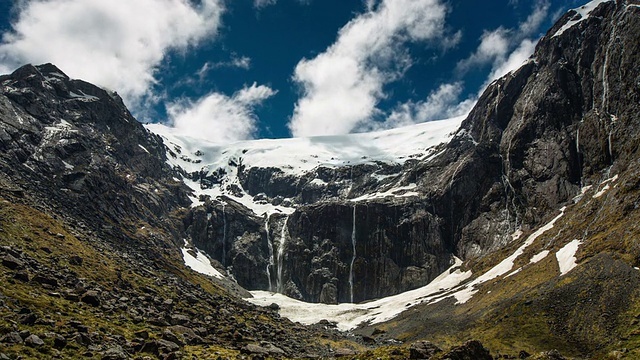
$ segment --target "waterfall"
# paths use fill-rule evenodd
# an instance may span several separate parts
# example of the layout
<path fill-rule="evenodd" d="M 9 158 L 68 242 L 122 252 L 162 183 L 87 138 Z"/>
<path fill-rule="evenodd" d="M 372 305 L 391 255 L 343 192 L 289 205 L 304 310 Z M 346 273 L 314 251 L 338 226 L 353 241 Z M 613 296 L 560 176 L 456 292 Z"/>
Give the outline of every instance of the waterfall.
<path fill-rule="evenodd" d="M 578 169 L 580 177 L 580 187 L 583 188 L 584 186 L 582 176 L 582 166 L 580 156 L 580 136 L 579 123 L 576 132 L 576 153 L 578 161 Z"/>
<path fill-rule="evenodd" d="M 614 26 L 613 30 L 610 35 L 605 52 L 605 57 L 603 65 L 602 74 L 602 86 L 603 90 L 602 92 L 601 107 L 604 114 L 608 113 L 607 108 L 607 101 L 609 89 L 609 85 L 607 81 L 607 74 L 609 58 L 609 54 L 612 40 L 614 40 L 617 32 L 617 27 Z"/>
<path fill-rule="evenodd" d="M 224 266 L 226 266 L 226 241 L 227 225 L 225 208 L 226 204 L 222 203 L 223 223 L 223 236 L 222 249 L 223 247 L 222 264 Z"/>
<path fill-rule="evenodd" d="M 271 268 L 274 264 L 274 256 L 273 245 L 270 238 L 269 233 L 269 219 L 270 217 L 268 213 L 266 214 L 265 227 L 267 244 L 269 253 L 269 257 L 266 268 L 266 273 L 268 280 L 269 286 L 268 290 L 273 292 L 273 288 L 271 276 Z"/>
<path fill-rule="evenodd" d="M 351 238 L 352 242 L 352 249 L 353 253 L 350 265 L 349 286 L 350 284 L 350 302 L 353 303 L 354 301 L 354 292 L 353 288 L 354 282 L 353 266 L 356 258 L 356 209 L 357 205 L 354 204 L 353 209 L 353 219 L 352 234 Z"/>
<path fill-rule="evenodd" d="M 613 160 L 612 143 L 612 139 L 613 123 L 610 127 L 608 135 L 608 149 L 611 163 L 613 164 Z"/>
<path fill-rule="evenodd" d="M 277 293 L 283 293 L 284 289 L 283 278 L 284 256 L 284 250 L 286 241 L 286 237 L 288 229 L 287 230 L 288 215 L 283 222 L 277 256 Z"/>

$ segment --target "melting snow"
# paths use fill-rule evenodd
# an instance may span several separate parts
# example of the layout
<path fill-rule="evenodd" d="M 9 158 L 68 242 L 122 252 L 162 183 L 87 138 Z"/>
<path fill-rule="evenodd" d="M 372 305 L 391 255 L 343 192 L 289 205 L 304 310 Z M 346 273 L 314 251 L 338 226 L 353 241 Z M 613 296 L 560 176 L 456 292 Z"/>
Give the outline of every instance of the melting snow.
<path fill-rule="evenodd" d="M 417 186 L 414 182 L 406 186 L 393 188 L 388 190 L 384 192 L 380 192 L 371 194 L 366 194 L 357 198 L 351 199 L 352 202 L 358 202 L 366 200 L 379 199 L 389 197 L 394 197 L 398 198 L 403 197 L 417 196 L 420 195 L 416 192 L 408 191 L 416 188 Z M 403 193 L 399 194 L 397 193 L 404 191 Z"/>
<path fill-rule="evenodd" d="M 203 274 L 215 277 L 221 279 L 223 278 L 223 275 L 212 266 L 208 257 L 202 252 L 198 248 L 191 249 L 187 248 L 188 245 L 185 239 L 185 246 L 181 249 L 185 265 L 197 272 Z M 191 254 L 190 250 L 195 252 L 195 257 Z"/>
<path fill-rule="evenodd" d="M 74 99 L 85 102 L 92 102 L 97 101 L 100 99 L 98 97 L 86 94 L 80 90 L 79 89 L 80 94 L 75 93 L 71 91 L 69 93 L 71 98 Z"/>
<path fill-rule="evenodd" d="M 74 166 L 64 161 L 62 161 L 64 165 L 64 167 L 68 170 L 73 170 L 74 168 Z"/>
<path fill-rule="evenodd" d="M 577 24 L 583 21 L 589 17 L 591 12 L 599 6 L 602 3 L 608 2 L 613 0 L 594 0 L 584 5 L 579 8 L 573 9 L 576 13 L 571 20 L 570 20 L 552 36 L 555 37 L 560 35 Z"/>
<path fill-rule="evenodd" d="M 598 198 L 605 194 L 610 188 L 611 188 L 609 183 L 617 181 L 618 177 L 618 175 L 615 175 L 615 176 L 604 181 L 603 181 L 601 185 L 606 185 L 601 189 L 598 192 L 591 197 L 594 198 Z"/>
<path fill-rule="evenodd" d="M 459 304 L 462 304 L 468 301 L 478 291 L 475 287 L 483 283 L 501 276 L 508 273 L 512 270 L 515 260 L 524 253 L 525 249 L 529 246 L 541 235 L 552 228 L 557 220 L 563 216 L 565 208 L 562 208 L 560 214 L 548 223 L 529 236 L 523 245 L 516 250 L 513 254 L 502 261 L 497 265 L 465 286 L 464 288 L 454 294 Z"/>
<path fill-rule="evenodd" d="M 337 322 L 338 330 L 345 331 L 353 329 L 362 323 L 376 324 L 392 319 L 410 307 L 423 303 L 441 299 L 442 293 L 454 288 L 471 276 L 471 272 L 461 272 L 458 268 L 463 262 L 457 258 L 455 264 L 426 286 L 400 294 L 361 304 L 346 303 L 334 305 L 308 303 L 289 298 L 281 294 L 262 291 L 254 291 L 250 293 L 255 297 L 244 300 L 257 305 L 266 306 L 276 302 L 280 307 L 280 315 L 304 324 L 314 324 L 324 319 Z"/>
<path fill-rule="evenodd" d="M 149 152 L 143 145 L 139 144 L 137 145 L 144 151 L 149 154 Z"/>
<path fill-rule="evenodd" d="M 226 145 L 217 144 L 177 134 L 174 129 L 160 124 L 148 124 L 146 128 L 162 137 L 169 149 L 175 153 L 175 157 L 168 156 L 169 165 L 181 168 L 188 173 L 203 173 L 207 175 L 216 175 L 217 182 L 210 188 L 202 188 L 199 182 L 184 180 L 194 191 L 193 206 L 199 205 L 199 195 L 208 195 L 214 199 L 222 196 L 226 196 L 245 205 L 258 215 L 268 212 L 292 213 L 294 208 L 256 202 L 243 190 L 237 175 L 239 166 L 262 168 L 274 167 L 282 171 L 282 175 L 302 176 L 320 166 L 331 167 L 351 166 L 361 164 L 374 164 L 378 162 L 401 163 L 422 153 L 423 159 L 433 155 L 433 148 L 441 143 L 449 141 L 465 117 L 458 117 L 452 119 L 423 123 L 396 129 L 368 133 L 304 138 L 270 139 L 243 141 Z M 380 194 L 371 196 L 411 196 L 413 193 L 397 194 L 393 193 L 404 189 L 398 188 L 387 194 Z M 231 192 L 232 187 L 241 191 Z"/>
<path fill-rule="evenodd" d="M 531 258 L 530 263 L 537 263 L 539 262 L 548 256 L 549 252 L 548 250 L 545 250 L 535 255 Z"/>
<path fill-rule="evenodd" d="M 556 255 L 561 274 L 564 275 L 570 271 L 577 266 L 577 259 L 575 256 L 579 246 L 582 242 L 576 239 L 566 245 L 557 252 Z"/>

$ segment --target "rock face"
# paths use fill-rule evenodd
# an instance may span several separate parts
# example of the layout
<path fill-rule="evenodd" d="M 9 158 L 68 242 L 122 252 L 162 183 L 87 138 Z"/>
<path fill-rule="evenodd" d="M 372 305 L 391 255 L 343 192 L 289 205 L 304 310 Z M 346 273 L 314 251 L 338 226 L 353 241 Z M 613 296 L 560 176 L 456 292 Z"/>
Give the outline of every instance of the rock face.
<path fill-rule="evenodd" d="M 396 162 L 380 162 L 334 167 L 319 166 L 308 172 L 293 176 L 279 168 L 240 164 L 236 169 L 238 181 L 233 190 L 253 197 L 254 203 L 289 206 L 295 209 L 282 229 L 284 215 L 260 216 L 248 215 L 239 220 L 244 231 L 235 233 L 233 238 L 220 233 L 219 209 L 206 226 L 202 223 L 197 228 L 218 229 L 212 233 L 193 234 L 195 243 L 232 269 L 240 284 L 251 289 L 272 289 L 309 301 L 335 302 L 360 301 L 394 294 L 426 284 L 449 266 L 452 256 L 468 259 L 480 257 L 501 248 L 510 242 L 515 231 L 536 228 L 547 215 L 572 199 L 595 176 L 625 168 L 634 156 L 638 135 L 637 117 L 640 92 L 638 64 L 633 57 L 638 53 L 639 9 L 634 1 L 611 1 L 600 4 L 587 19 L 561 31 L 577 14 L 574 10 L 564 16 L 539 43 L 530 61 L 490 85 L 450 142 L 435 149 L 436 156 L 416 156 Z M 369 198 L 362 196 L 391 190 L 414 193 L 407 196 Z M 222 259 L 220 250 L 221 236 L 235 250 Z M 276 255 L 283 240 L 285 249 L 280 260 Z M 227 195 L 210 201 L 227 201 L 234 196 Z M 216 180 L 222 185 L 225 175 Z"/>
<path fill-rule="evenodd" d="M 129 226 L 130 231 L 135 231 L 135 224 L 144 222 L 157 224 L 157 219 L 164 216 L 168 219 L 170 212 L 189 203 L 183 184 L 173 179 L 174 173 L 165 163 L 165 150 L 160 138 L 147 131 L 133 118 L 117 95 L 80 80 L 71 80 L 52 64 L 38 66 L 26 65 L 10 75 L 0 76 L 0 168 L 2 172 L 1 186 L 19 193 L 25 191 L 45 199 L 50 199 L 54 206 L 62 207 L 79 222 L 95 231 L 117 230 L 120 226 L 96 225 L 112 223 Z"/>

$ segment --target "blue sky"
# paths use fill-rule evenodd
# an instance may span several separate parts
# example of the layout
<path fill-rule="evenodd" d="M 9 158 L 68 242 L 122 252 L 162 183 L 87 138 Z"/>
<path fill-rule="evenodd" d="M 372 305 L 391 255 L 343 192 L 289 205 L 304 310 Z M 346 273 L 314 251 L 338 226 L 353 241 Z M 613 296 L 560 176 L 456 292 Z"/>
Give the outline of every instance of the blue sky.
<path fill-rule="evenodd" d="M 585 1 L 507 0 L 503 1 L 439 0 L 115 0 L 15 0 L 0 2 L 0 72 L 10 72 L 23 63 L 54 63 L 71 77 L 84 79 L 118 92 L 141 122 L 165 122 L 181 133 L 222 143 L 246 139 L 340 134 L 388 128 L 464 114 L 488 82 L 521 64 L 530 56 L 536 41 L 566 10 L 582 5 Z"/>

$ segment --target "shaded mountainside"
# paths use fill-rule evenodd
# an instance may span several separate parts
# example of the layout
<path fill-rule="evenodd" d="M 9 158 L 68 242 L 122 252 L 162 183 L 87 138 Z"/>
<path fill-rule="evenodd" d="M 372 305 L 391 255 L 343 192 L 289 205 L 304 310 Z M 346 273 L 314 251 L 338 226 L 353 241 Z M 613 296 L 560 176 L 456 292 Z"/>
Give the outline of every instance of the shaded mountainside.
<path fill-rule="evenodd" d="M 259 308 L 240 299 L 238 295 L 248 296 L 245 291 L 229 280 L 206 277 L 189 270 L 184 264 L 180 250 L 184 236 L 183 221 L 190 203 L 188 189 L 165 162 L 164 146 L 158 137 L 150 133 L 130 115 L 117 95 L 81 81 L 70 79 L 53 65 L 27 66 L 0 78 L 0 257 L 2 270 L 0 278 L 0 354 L 28 358 L 81 358 L 123 359 L 135 356 L 156 356 L 160 358 L 176 358 L 192 354 L 197 357 L 219 355 L 225 358 L 239 356 L 241 350 L 248 353 L 264 351 L 275 356 L 324 355 L 345 339 L 341 335 L 300 327 L 280 317 L 274 309 Z"/>
<path fill-rule="evenodd" d="M 234 357 L 243 352 L 259 356 L 296 357 L 347 355 L 373 346 L 363 357 L 404 358 L 438 352 L 435 358 L 462 358 L 456 353 L 487 359 L 488 351 L 470 338 L 480 339 L 493 353 L 517 355 L 557 349 L 570 356 L 640 358 L 640 248 L 638 244 L 640 217 L 640 71 L 639 66 L 640 1 L 603 1 L 590 12 L 570 11 L 542 38 L 530 62 L 489 85 L 468 117 L 375 133 L 303 139 L 265 140 L 221 146 L 182 137 L 159 125 L 142 126 L 132 117 L 117 94 L 68 77 L 52 65 L 26 66 L 0 78 L 0 285 L 0 352 L 34 358 L 83 356 L 116 359 L 142 354 L 166 358 L 218 356 Z M 384 322 L 366 323 L 354 330 L 360 337 L 346 337 L 326 322 L 309 328 L 280 317 L 277 306 L 261 308 L 239 299 L 250 296 L 246 290 L 268 290 L 309 302 L 330 304 L 362 302 L 421 288 L 435 279 L 443 286 L 401 304 L 406 311 Z M 198 258 L 202 252 L 209 271 L 228 275 L 208 278 L 186 268 L 187 257 Z M 386 312 L 382 303 L 366 302 L 345 316 Z M 409 347 L 378 347 L 399 342 L 415 342 Z M 441 352 L 424 338 L 452 351 Z"/>

